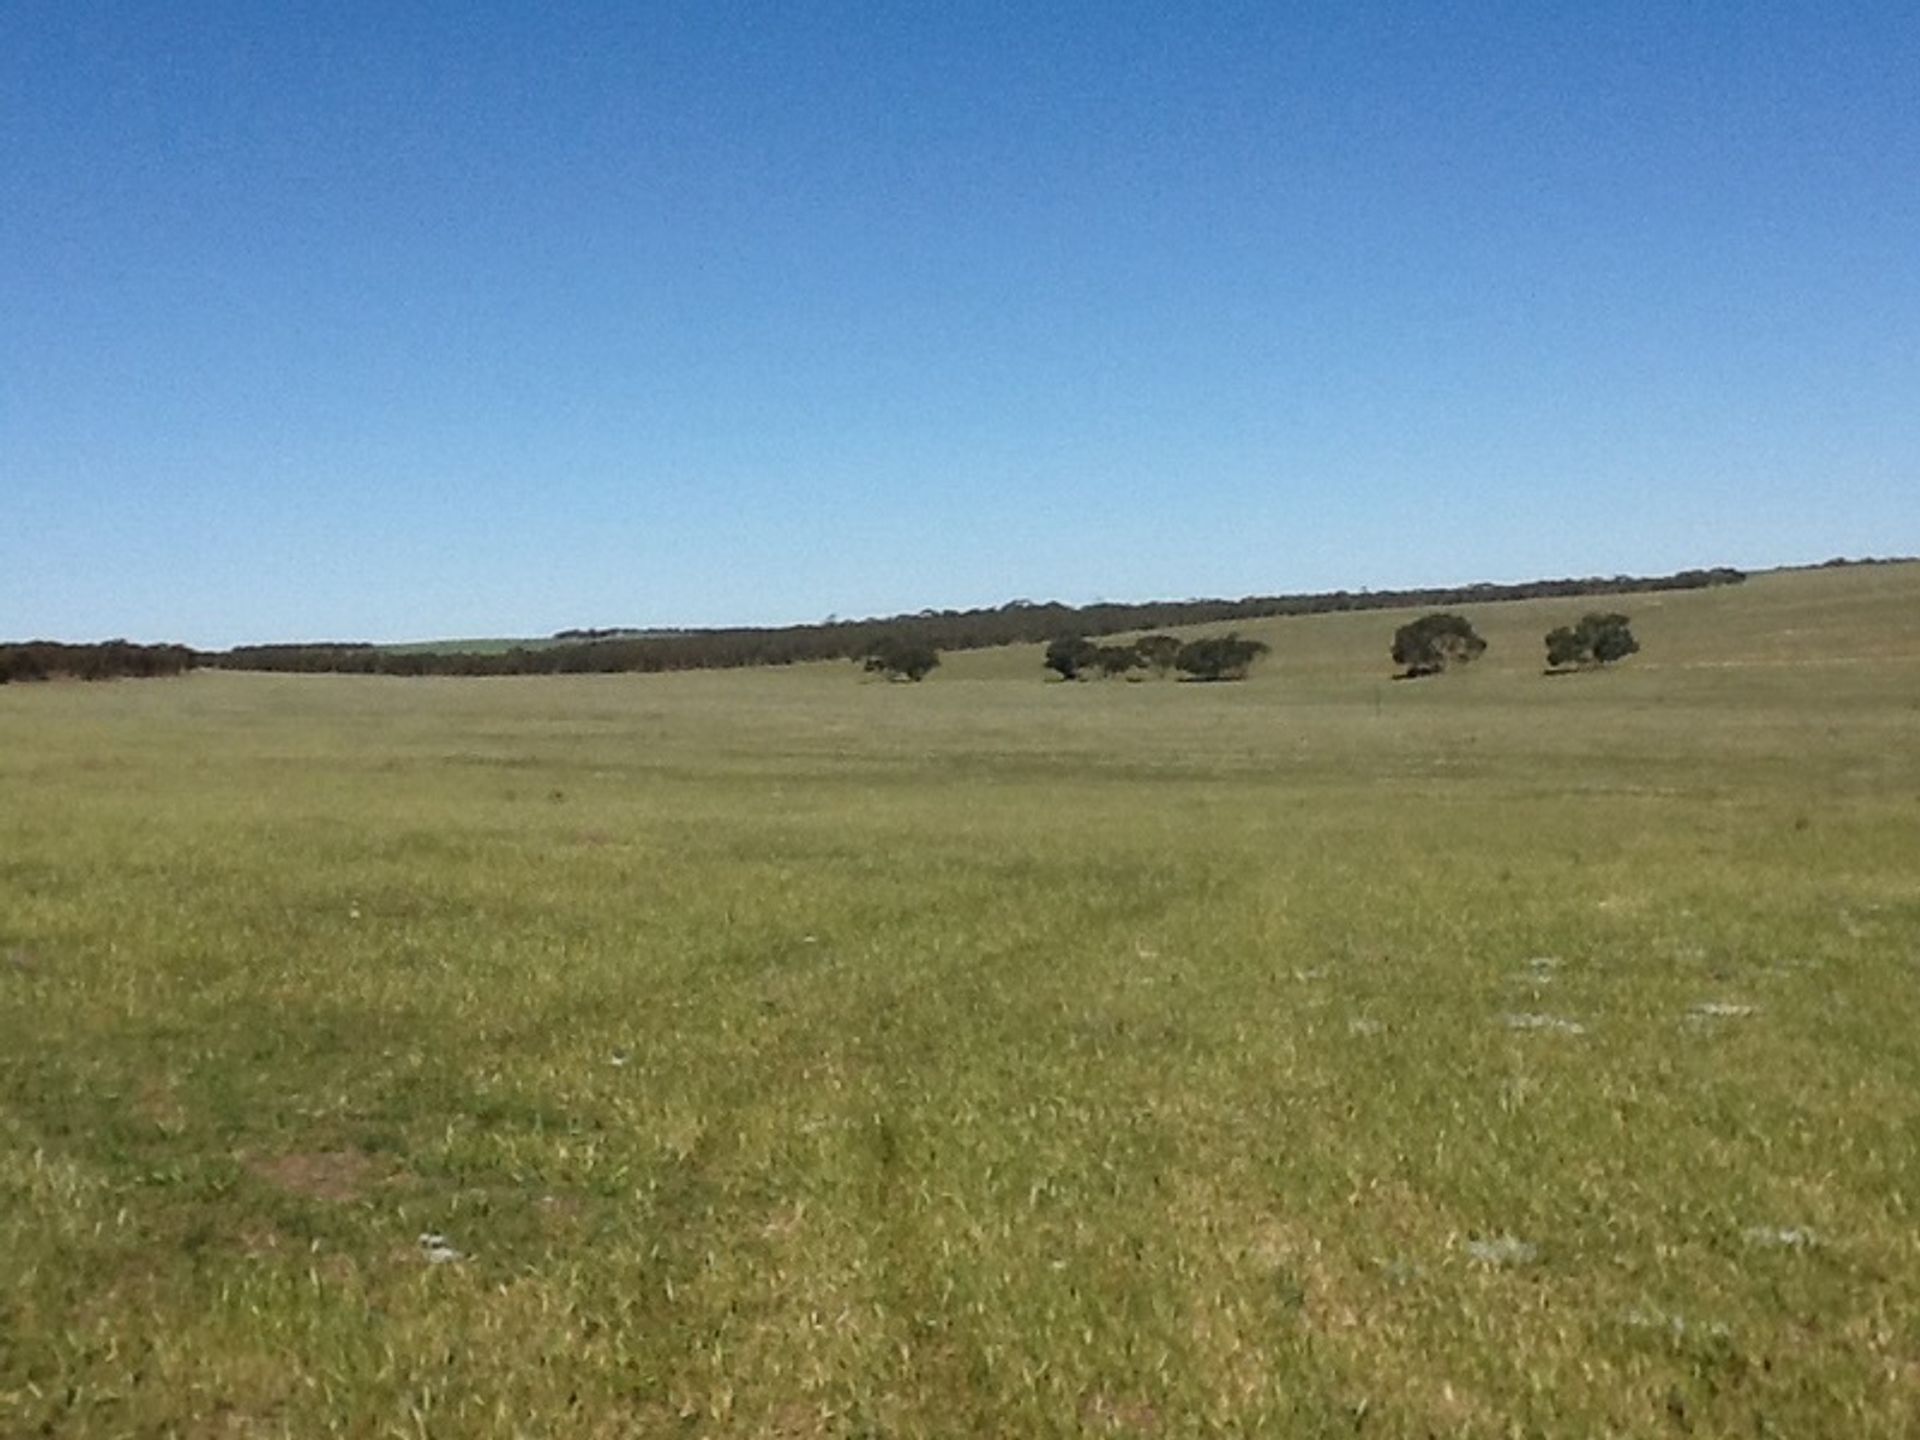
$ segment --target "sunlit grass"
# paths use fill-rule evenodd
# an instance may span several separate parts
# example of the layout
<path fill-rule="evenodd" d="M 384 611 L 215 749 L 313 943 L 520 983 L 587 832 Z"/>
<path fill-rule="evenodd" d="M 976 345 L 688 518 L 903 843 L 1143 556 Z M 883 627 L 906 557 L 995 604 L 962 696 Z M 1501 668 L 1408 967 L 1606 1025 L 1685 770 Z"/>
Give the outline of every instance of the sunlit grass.
<path fill-rule="evenodd" d="M 1645 652 L 1615 674 L 1541 680 L 1539 637 L 1579 602 L 1475 610 L 1492 650 L 1474 673 L 1405 685 L 1388 681 L 1389 614 L 1262 622 L 1274 657 L 1246 686 L 1045 683 L 1035 649 L 955 656 L 924 686 L 864 682 L 852 667 L 636 678 L 429 681 L 240 677 L 0 690 L 0 1433 L 74 1435 L 1912 1434 L 1920 1416 L 1920 660 L 1920 573 L 1910 568 L 1773 578 L 1630 606 Z"/>

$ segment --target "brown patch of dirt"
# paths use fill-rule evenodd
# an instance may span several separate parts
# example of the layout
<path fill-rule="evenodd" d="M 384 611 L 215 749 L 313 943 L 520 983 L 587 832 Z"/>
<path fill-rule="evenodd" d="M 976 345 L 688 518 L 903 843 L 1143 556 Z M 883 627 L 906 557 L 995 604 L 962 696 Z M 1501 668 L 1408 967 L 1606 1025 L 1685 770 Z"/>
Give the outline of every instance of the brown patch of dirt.
<path fill-rule="evenodd" d="M 294 1152 L 269 1159 L 250 1161 L 247 1167 L 253 1175 L 285 1193 L 339 1203 L 351 1202 L 362 1197 L 375 1177 L 373 1162 L 360 1151 Z"/>

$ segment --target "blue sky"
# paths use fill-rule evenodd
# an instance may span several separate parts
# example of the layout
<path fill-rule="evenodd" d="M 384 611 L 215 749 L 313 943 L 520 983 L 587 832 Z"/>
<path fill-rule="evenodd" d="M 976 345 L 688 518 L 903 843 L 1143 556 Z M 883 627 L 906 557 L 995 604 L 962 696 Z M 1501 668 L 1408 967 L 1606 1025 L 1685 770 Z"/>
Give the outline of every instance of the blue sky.
<path fill-rule="evenodd" d="M 244 640 L 544 633 L 567 625 L 775 622 L 1030 598 L 1153 598 L 1803 561 L 1920 549 L 1920 12 L 1902 4 L 720 4 L 15 3 L 0 11 L 0 637 Z"/>

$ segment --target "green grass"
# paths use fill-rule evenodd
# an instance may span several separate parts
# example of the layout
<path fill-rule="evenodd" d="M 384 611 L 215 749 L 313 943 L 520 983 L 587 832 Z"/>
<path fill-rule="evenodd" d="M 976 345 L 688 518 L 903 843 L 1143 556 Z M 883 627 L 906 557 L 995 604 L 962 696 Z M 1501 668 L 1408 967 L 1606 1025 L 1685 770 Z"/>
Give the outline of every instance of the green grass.
<path fill-rule="evenodd" d="M 1540 634 L 1590 606 L 1526 601 L 1471 612 L 1494 648 L 1473 672 L 1405 685 L 1385 679 L 1390 613 L 1249 623 L 1275 653 L 1246 685 L 1045 684 L 1034 649 L 954 655 L 926 685 L 884 685 L 845 665 L 717 674 L 473 681 L 244 676 L 0 689 L 0 1434 L 78 1436 L 1913 1435 L 1920 1403 L 1920 566 L 1763 576 L 1740 588 L 1630 600 L 1644 652 L 1615 673 L 1541 679 Z M 439 1231 L 465 1258 L 431 1266 L 416 1238 Z"/>

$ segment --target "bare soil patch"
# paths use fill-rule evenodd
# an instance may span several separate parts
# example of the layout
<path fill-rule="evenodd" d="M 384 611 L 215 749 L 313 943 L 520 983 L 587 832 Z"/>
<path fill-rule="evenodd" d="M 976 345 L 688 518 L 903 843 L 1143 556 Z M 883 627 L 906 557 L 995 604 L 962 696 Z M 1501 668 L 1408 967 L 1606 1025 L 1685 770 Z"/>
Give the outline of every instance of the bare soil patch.
<path fill-rule="evenodd" d="M 362 1152 L 350 1150 L 294 1152 L 272 1158 L 250 1161 L 247 1168 L 253 1175 L 285 1193 L 337 1203 L 346 1203 L 362 1198 L 376 1178 L 374 1162 Z"/>

